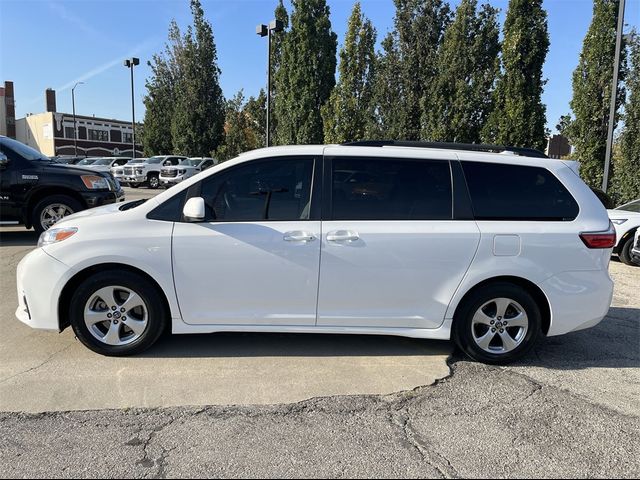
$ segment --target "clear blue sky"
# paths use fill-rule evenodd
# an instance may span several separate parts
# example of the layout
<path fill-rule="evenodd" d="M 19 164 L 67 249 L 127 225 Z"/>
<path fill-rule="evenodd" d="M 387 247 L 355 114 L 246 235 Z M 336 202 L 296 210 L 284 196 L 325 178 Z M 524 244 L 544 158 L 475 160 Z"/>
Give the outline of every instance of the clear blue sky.
<path fill-rule="evenodd" d="M 0 0 L 0 81 L 10 80 L 14 81 L 17 117 L 44 111 L 44 90 L 48 87 L 56 89 L 58 111 L 71 112 L 71 88 L 78 79 L 86 83 L 76 88 L 76 111 L 80 114 L 122 119 L 131 119 L 129 71 L 122 64 L 123 59 L 133 55 L 141 58 L 141 64 L 135 71 L 136 118 L 142 120 L 144 111 L 142 100 L 145 79 L 150 73 L 145 61 L 163 48 L 170 19 L 175 18 L 181 27 L 190 22 L 188 0 Z M 247 96 L 256 94 L 266 81 L 266 41 L 255 34 L 255 25 L 271 20 L 278 0 L 203 0 L 204 13 L 212 23 L 222 72 L 221 83 L 225 96 L 231 96 L 242 87 Z M 548 80 L 543 99 L 547 106 L 548 126 L 553 129 L 560 115 L 568 112 L 571 95 L 571 75 L 577 63 L 582 41 L 591 20 L 593 0 L 545 0 L 544 5 L 548 12 L 551 44 L 544 71 Z M 362 0 L 363 10 L 378 30 L 378 42 L 393 27 L 393 0 Z M 333 30 L 338 34 L 340 47 L 354 0 L 329 0 Z M 625 20 L 629 27 L 640 27 L 640 0 L 627 0 Z M 487 0 L 500 10 L 502 23 L 509 0 Z M 460 0 L 451 0 L 452 7 Z M 284 3 L 291 10 L 288 0 Z"/>

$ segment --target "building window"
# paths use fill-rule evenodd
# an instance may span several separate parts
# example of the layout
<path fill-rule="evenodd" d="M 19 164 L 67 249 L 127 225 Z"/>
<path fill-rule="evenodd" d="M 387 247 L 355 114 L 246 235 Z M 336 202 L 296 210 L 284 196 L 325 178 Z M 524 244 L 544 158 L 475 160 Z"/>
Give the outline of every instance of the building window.
<path fill-rule="evenodd" d="M 132 143 L 133 140 L 132 133 L 129 133 L 123 132 L 122 137 L 122 142 L 125 143 Z"/>
<path fill-rule="evenodd" d="M 73 139 L 74 137 L 74 129 L 75 128 L 66 126 L 65 128 L 64 126 L 64 137 L 69 139 Z"/>
<path fill-rule="evenodd" d="M 109 138 L 108 131 L 103 130 L 99 130 L 89 129 L 88 132 L 89 140 L 96 141 L 109 141 Z"/>

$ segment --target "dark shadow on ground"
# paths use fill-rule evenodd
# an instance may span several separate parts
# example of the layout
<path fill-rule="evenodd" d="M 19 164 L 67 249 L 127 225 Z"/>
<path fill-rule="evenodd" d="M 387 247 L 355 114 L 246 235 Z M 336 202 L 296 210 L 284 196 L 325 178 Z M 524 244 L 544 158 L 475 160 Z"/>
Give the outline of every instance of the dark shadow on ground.
<path fill-rule="evenodd" d="M 152 358 L 183 357 L 187 358 L 202 357 L 267 357 L 282 356 L 297 357 L 366 356 L 389 356 L 444 355 L 449 354 L 453 348 L 451 343 L 446 341 L 425 340 L 386 336 L 364 335 L 309 334 L 241 333 L 224 333 L 189 335 L 167 335 L 141 356 Z"/>
<path fill-rule="evenodd" d="M 0 227 L 0 246 L 31 246 L 35 247 L 37 244 L 39 236 L 35 231 L 26 229 L 19 231 L 12 230 L 10 231 L 4 230 Z"/>

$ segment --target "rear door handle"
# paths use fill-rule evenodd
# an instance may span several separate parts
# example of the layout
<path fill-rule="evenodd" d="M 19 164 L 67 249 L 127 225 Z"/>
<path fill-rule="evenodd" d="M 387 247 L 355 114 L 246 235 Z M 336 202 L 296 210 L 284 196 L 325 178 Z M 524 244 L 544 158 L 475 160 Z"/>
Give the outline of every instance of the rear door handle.
<path fill-rule="evenodd" d="M 285 233 L 283 237 L 284 241 L 295 242 L 309 242 L 314 241 L 316 237 L 311 233 L 304 231 L 291 231 Z"/>
<path fill-rule="evenodd" d="M 334 242 L 351 242 L 359 240 L 359 236 L 357 232 L 348 230 L 338 230 L 332 231 L 327 233 L 327 238 L 326 236 L 327 241 Z"/>

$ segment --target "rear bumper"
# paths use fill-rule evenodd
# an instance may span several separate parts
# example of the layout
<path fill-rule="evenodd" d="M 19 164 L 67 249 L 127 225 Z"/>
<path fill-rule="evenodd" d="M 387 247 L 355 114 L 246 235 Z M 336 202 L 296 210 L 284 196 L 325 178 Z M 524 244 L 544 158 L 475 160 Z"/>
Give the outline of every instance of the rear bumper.
<path fill-rule="evenodd" d="M 613 297 L 613 282 L 607 270 L 597 271 L 564 272 L 548 279 L 540 285 L 549 300 L 551 311 L 551 321 L 548 336 L 559 335 L 592 327 L 598 324 L 607 314 Z"/>
<path fill-rule="evenodd" d="M 28 254 L 22 259 L 17 268 L 17 283 L 18 305 L 15 314 L 20 321 L 33 328 L 59 332 L 58 301 L 62 289 L 73 273 L 69 267 L 49 255 L 41 248 L 37 248 Z"/>

